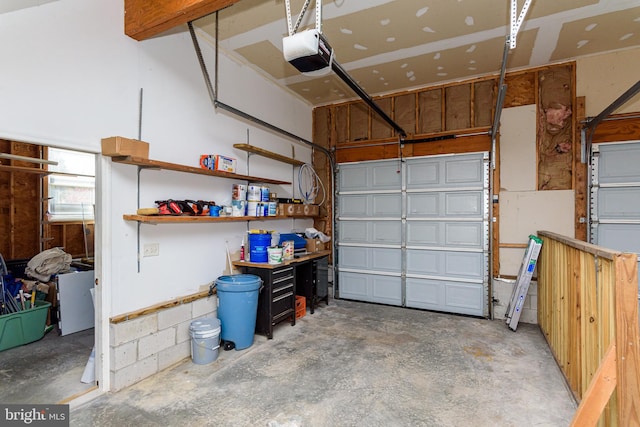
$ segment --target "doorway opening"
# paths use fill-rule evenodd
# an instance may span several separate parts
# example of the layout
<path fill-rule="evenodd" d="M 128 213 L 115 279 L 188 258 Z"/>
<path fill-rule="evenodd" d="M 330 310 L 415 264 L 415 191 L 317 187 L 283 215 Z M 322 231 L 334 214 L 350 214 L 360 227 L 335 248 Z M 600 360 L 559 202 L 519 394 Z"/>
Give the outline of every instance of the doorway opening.
<path fill-rule="evenodd" d="M 0 372 L 0 395 L 5 403 L 63 403 L 94 388 L 96 384 L 95 366 L 90 360 L 95 343 L 95 312 L 92 294 L 94 285 L 95 187 L 96 154 L 23 142 L 0 139 L 0 254 L 5 262 L 3 283 L 12 283 L 19 288 L 16 300 L 21 305 L 20 292 L 33 297 L 35 310 L 42 305 L 42 315 L 20 310 L 0 316 L 0 351 L 3 362 Z"/>

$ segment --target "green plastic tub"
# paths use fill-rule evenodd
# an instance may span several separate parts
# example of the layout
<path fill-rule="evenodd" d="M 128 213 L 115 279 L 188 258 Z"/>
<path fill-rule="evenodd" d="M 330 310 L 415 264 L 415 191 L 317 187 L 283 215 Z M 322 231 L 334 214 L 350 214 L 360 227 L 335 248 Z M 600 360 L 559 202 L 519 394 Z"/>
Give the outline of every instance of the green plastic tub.
<path fill-rule="evenodd" d="M 31 308 L 15 313 L 0 316 L 0 351 L 2 351 L 36 341 L 42 338 L 44 334 L 48 309 L 52 304 L 48 302 L 35 300 L 35 308 Z"/>

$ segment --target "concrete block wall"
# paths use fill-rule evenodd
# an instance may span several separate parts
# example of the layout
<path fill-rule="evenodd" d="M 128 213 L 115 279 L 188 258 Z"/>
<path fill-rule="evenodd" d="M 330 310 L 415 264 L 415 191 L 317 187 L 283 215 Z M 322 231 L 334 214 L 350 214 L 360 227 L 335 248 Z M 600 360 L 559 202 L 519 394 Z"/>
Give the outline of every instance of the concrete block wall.
<path fill-rule="evenodd" d="M 110 324 L 110 347 L 111 365 L 110 370 L 111 390 L 116 391 L 140 381 L 187 358 L 191 357 L 191 338 L 189 328 L 191 323 L 194 319 L 207 317 L 217 317 L 217 296 L 213 295 L 137 317 L 131 320 Z"/>
<path fill-rule="evenodd" d="M 493 297 L 494 319 L 501 320 L 505 319 L 507 307 L 510 301 L 513 289 L 515 285 L 515 280 L 511 280 L 498 278 L 493 278 Z M 537 281 L 531 281 L 523 306 L 519 322 L 524 323 L 537 324 Z"/>

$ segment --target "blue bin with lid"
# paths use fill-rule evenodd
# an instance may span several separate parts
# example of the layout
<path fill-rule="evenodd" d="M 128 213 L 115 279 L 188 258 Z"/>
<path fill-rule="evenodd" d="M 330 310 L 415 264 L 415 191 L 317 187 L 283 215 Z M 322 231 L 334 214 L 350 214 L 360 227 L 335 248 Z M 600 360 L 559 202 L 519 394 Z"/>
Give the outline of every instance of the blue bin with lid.
<path fill-rule="evenodd" d="M 249 347 L 253 344 L 256 324 L 258 299 L 259 292 L 263 281 L 259 276 L 246 274 L 220 276 L 215 282 L 219 304 L 217 313 L 221 324 L 221 340 L 233 342 L 236 350 L 241 350 Z"/>
<path fill-rule="evenodd" d="M 271 246 L 271 233 L 263 233 L 259 234 L 255 233 L 249 233 L 249 262 L 268 262 L 268 257 L 267 248 Z"/>

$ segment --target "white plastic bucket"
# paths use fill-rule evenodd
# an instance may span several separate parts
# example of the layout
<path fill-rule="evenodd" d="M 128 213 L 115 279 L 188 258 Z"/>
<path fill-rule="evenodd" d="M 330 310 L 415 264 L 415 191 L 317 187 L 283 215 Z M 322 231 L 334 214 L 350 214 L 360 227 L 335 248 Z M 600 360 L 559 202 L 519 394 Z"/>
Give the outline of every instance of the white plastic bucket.
<path fill-rule="evenodd" d="M 191 344 L 191 351 L 192 361 L 196 364 L 204 365 L 217 360 L 220 342 L 220 335 L 221 329 L 220 324 L 220 320 L 216 318 L 203 318 L 192 321 L 189 328 L 192 339 Z"/>
<path fill-rule="evenodd" d="M 283 262 L 283 249 L 280 247 L 269 247 L 268 249 L 267 247 L 268 257 L 268 263 L 271 264 L 279 264 Z"/>

